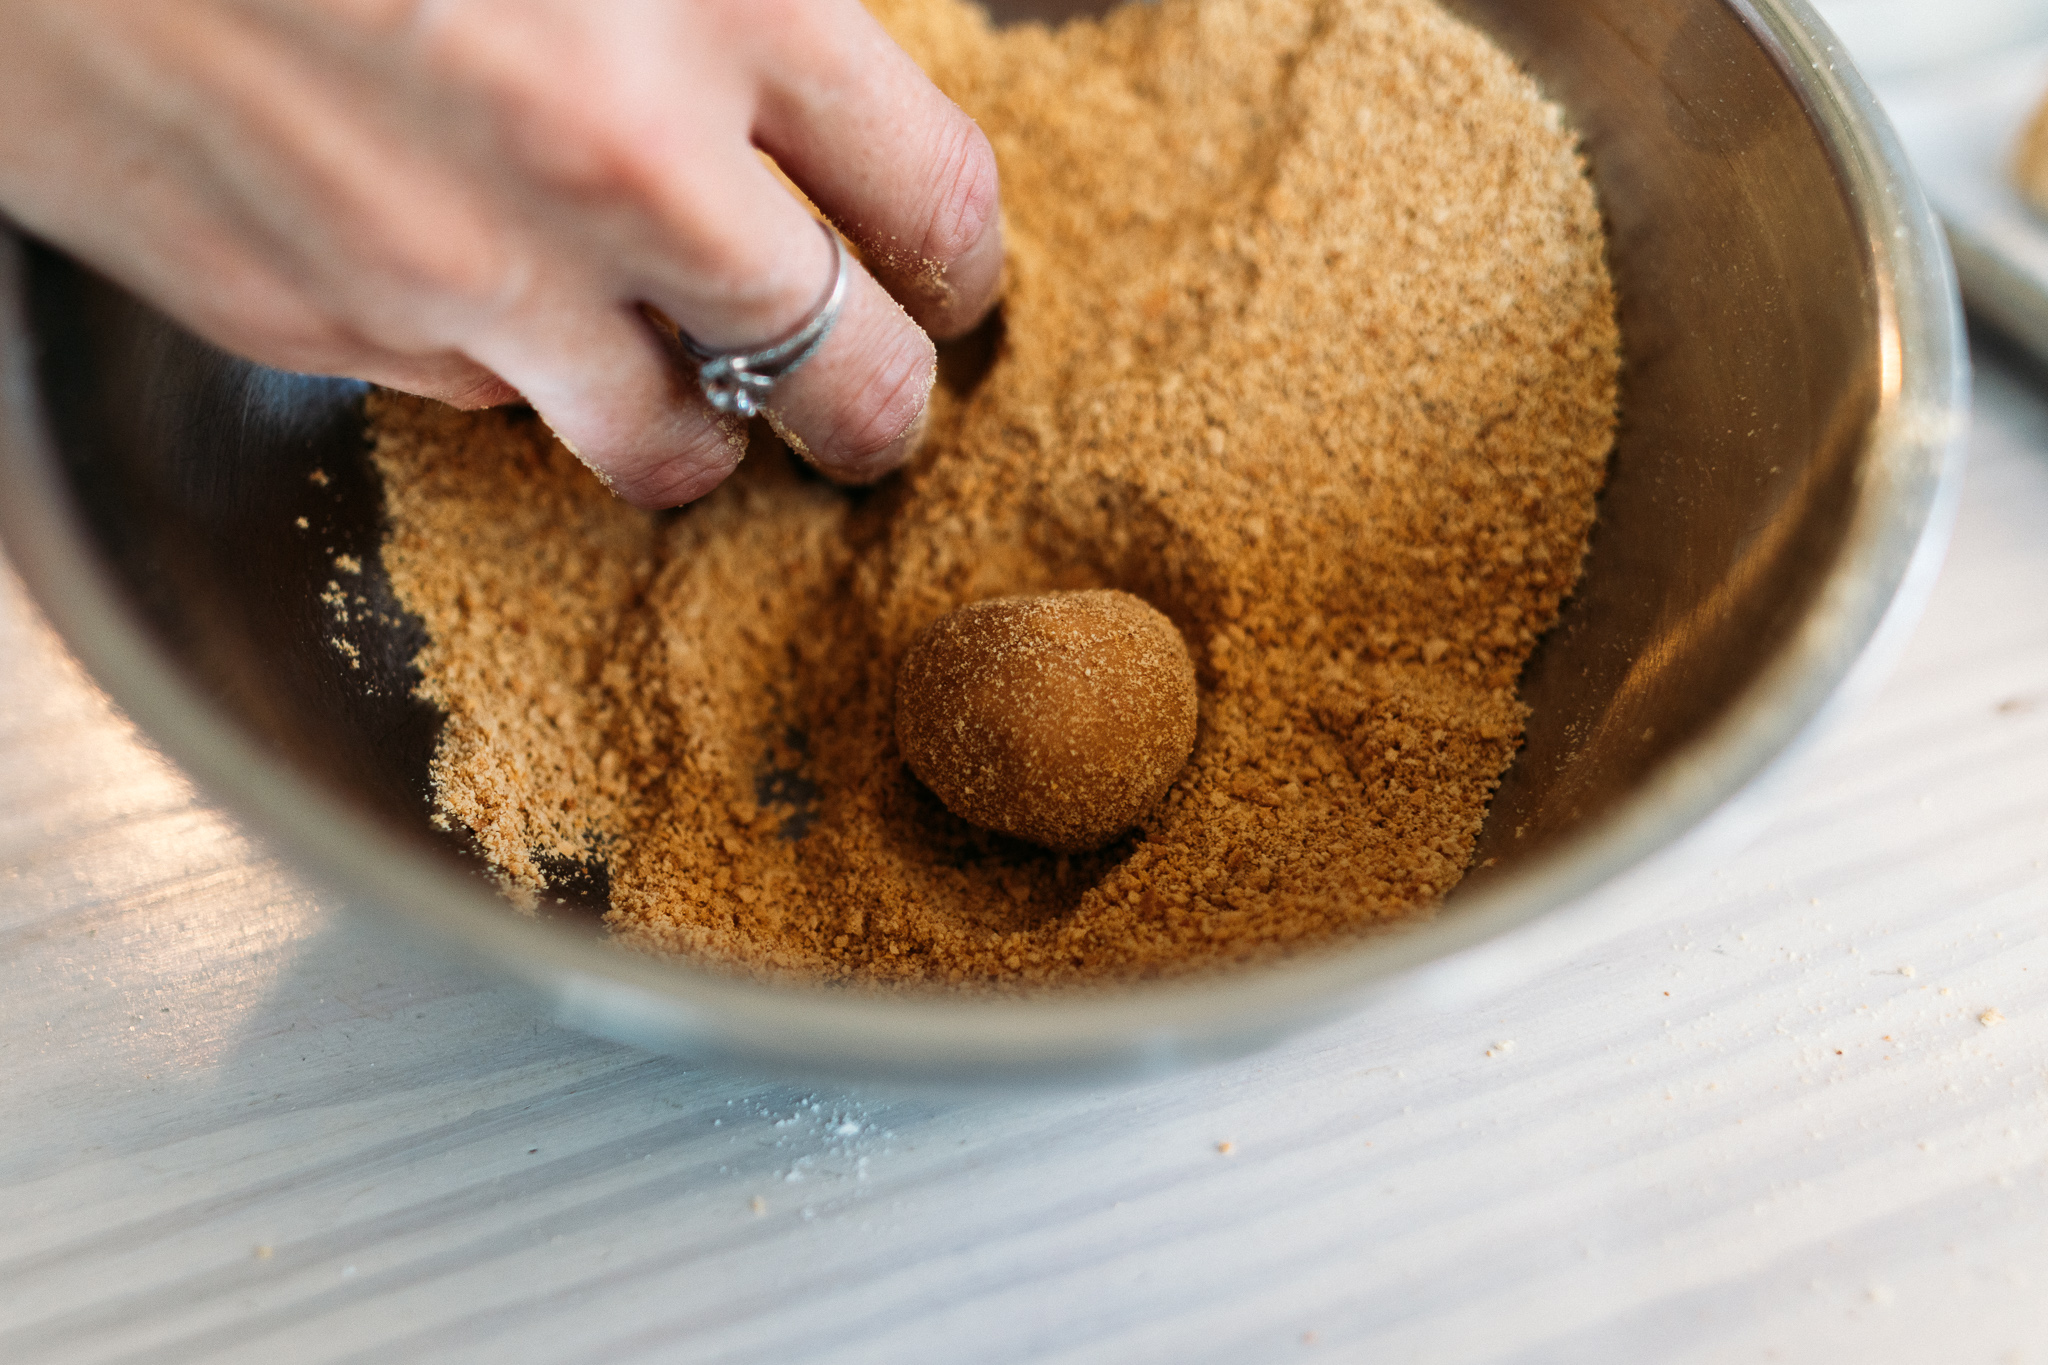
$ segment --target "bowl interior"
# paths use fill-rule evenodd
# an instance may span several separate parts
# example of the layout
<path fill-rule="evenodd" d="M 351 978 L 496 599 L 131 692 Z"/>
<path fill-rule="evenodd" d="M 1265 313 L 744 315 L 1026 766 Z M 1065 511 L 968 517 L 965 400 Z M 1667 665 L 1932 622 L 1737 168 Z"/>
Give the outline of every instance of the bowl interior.
<path fill-rule="evenodd" d="M 1887 388 L 1881 280 L 1840 169 L 1795 82 L 1737 9 L 1718 0 L 1452 0 L 1529 68 L 1580 129 L 1609 224 L 1625 351 L 1621 433 L 1583 581 L 1523 678 L 1533 715 L 1525 746 L 1488 816 L 1476 869 L 1445 914 L 1479 890 L 1503 886 L 1622 806 L 1736 706 L 1810 614 L 1847 536 L 1873 422 Z M 361 849 L 366 860 L 408 847 L 475 873 L 480 865 L 462 838 L 431 829 L 426 771 L 439 718 L 411 694 L 418 637 L 375 570 L 380 495 L 365 456 L 359 384 L 273 373 L 212 350 L 57 253 L 29 246 L 22 289 L 56 461 L 91 544 L 166 659 L 292 773 L 370 816 L 388 843 Z M 326 592 L 338 553 L 359 556 L 369 572 L 352 584 L 387 621 L 353 669 L 334 650 Z M 551 914 L 586 933 L 605 894 L 601 869 L 583 869 Z M 1048 14 L 1097 7 L 1053 2 L 1007 8 Z"/>

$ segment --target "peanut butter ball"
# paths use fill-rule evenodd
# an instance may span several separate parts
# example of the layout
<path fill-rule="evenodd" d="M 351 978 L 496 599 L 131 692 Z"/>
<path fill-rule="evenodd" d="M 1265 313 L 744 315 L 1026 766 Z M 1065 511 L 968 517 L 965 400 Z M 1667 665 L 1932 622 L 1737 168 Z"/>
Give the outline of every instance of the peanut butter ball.
<path fill-rule="evenodd" d="M 1134 824 L 1159 800 L 1191 754 L 1197 728 L 1196 674 L 1180 633 L 1165 616 L 1137 597 L 1111 589 L 989 599 L 958 608 L 926 628 L 909 650 L 898 676 L 895 717 L 899 749 L 912 770 L 953 813 L 976 825 L 1068 853 L 1098 849 Z"/>

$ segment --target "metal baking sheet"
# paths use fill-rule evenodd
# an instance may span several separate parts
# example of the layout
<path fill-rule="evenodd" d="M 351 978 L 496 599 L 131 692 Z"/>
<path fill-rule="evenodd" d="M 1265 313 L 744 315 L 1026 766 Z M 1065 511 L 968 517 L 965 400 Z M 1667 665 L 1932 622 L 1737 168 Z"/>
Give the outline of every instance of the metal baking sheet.
<path fill-rule="evenodd" d="M 2019 134 L 2032 111 L 2048 94 L 2048 42 L 2030 44 L 1884 81 L 1877 87 L 1936 209 L 1947 226 L 1966 303 L 1974 311 L 2048 362 L 2048 218 L 2028 206 L 2012 185 L 2010 171 Z"/>

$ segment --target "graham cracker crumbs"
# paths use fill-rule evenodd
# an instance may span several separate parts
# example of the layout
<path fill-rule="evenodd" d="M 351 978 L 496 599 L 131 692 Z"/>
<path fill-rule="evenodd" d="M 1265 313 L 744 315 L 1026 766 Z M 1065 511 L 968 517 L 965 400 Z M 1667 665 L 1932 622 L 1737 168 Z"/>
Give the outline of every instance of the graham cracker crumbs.
<path fill-rule="evenodd" d="M 336 569 L 341 572 L 353 575 L 360 575 L 362 571 L 362 562 L 357 556 L 344 553 L 336 556 L 333 562 Z"/>
<path fill-rule="evenodd" d="M 1520 741 L 1519 670 L 1576 578 L 1614 430 L 1618 343 L 1598 210 L 1561 113 L 1481 35 L 1423 0 L 1166 0 L 1086 22 L 1000 31 L 956 0 L 890 0 L 875 11 L 989 134 L 1002 168 L 1009 253 L 1001 341 L 984 376 L 935 391 L 928 439 L 911 468 L 869 493 L 821 482 L 757 426 L 751 456 L 719 491 L 680 514 L 648 515 L 619 503 L 530 413 L 465 413 L 386 393 L 369 405 L 391 527 L 382 557 L 400 599 L 426 626 L 422 690 L 447 716 L 432 771 L 440 814 L 465 826 L 530 905 L 550 857 L 606 865 L 613 934 L 626 945 L 757 975 L 1012 989 L 1173 975 L 1272 958 L 1429 914 L 1465 871 L 1488 800 Z M 1063 857 L 975 829 L 952 815 L 906 771 L 894 744 L 892 682 L 917 632 L 955 607 L 987 598 L 1101 587 L 1133 593 L 1166 614 L 1192 649 L 1200 694 L 1194 756 L 1133 832 L 1097 852 Z"/>
<path fill-rule="evenodd" d="M 316 467 L 308 473 L 308 480 L 317 487 L 325 488 L 330 485 L 331 480 L 329 475 L 322 468 Z"/>
<path fill-rule="evenodd" d="M 2006 1018 L 1997 1008 L 1991 1008 L 1986 1010 L 1978 1016 L 1978 1020 L 1981 1025 L 1987 1028 L 1998 1026 L 2006 1022 Z"/>

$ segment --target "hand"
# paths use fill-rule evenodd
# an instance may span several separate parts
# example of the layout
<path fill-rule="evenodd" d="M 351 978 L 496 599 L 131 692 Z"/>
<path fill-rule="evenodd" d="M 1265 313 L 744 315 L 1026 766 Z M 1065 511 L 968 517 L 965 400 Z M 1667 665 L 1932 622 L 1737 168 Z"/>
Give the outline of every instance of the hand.
<path fill-rule="evenodd" d="M 780 338 L 812 310 L 830 276 L 830 244 L 762 151 L 860 247 L 875 272 L 856 271 L 839 322 L 817 354 L 776 388 L 768 415 L 826 471 L 854 480 L 880 475 L 908 454 L 935 373 L 932 340 L 966 332 L 990 307 L 1002 265 L 995 168 L 987 140 L 852 0 L 0 0 L 0 207 L 222 346 L 281 369 L 350 375 L 473 408 L 524 397 L 622 495 L 643 506 L 672 506 L 709 492 L 740 458 L 743 435 L 713 414 L 640 311 L 650 304 L 708 347 L 750 347 Z"/>

